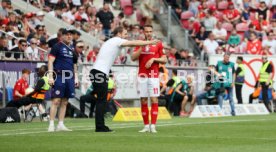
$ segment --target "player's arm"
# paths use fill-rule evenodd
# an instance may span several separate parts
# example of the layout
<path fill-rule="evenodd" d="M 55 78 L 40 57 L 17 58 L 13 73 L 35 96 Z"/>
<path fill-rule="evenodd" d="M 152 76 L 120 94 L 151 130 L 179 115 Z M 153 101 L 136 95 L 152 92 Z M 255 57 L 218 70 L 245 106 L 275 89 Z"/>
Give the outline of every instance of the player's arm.
<path fill-rule="evenodd" d="M 141 47 L 137 49 L 138 50 L 132 53 L 131 58 L 132 61 L 136 61 L 139 57 L 142 51 L 142 47 Z"/>
<path fill-rule="evenodd" d="M 145 41 L 139 40 L 134 40 L 132 41 L 126 41 L 121 44 L 121 47 L 130 47 L 141 46 L 150 45 L 154 45 L 158 43 L 160 41 L 158 40 Z"/>
<path fill-rule="evenodd" d="M 163 55 L 159 58 L 153 58 L 154 62 L 164 64 L 166 64 L 167 60 L 167 59 L 166 55 Z"/>
<path fill-rule="evenodd" d="M 48 60 L 48 70 L 49 84 L 52 85 L 54 84 L 54 80 L 53 75 L 54 71 L 53 70 L 53 64 L 55 60 L 55 57 L 51 55 L 49 55 Z"/>

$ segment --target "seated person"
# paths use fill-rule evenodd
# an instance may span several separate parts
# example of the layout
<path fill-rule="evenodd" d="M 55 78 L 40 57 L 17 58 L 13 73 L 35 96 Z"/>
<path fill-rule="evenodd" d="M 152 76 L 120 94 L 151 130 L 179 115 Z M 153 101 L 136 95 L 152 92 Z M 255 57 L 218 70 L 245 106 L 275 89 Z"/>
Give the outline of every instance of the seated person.
<path fill-rule="evenodd" d="M 206 78 L 205 76 L 206 84 L 203 92 L 199 93 L 196 97 L 196 101 L 198 105 L 202 105 L 202 99 L 205 99 L 209 101 L 210 100 L 214 100 L 216 95 L 216 90 L 213 86 L 215 74 L 212 72 L 215 68 L 215 66 L 213 65 L 209 65 L 208 67 L 208 71 L 206 73 Z M 215 89 L 215 93 L 214 91 Z"/>
<path fill-rule="evenodd" d="M 7 104 L 7 107 L 14 107 L 19 108 L 22 106 L 26 106 L 32 104 L 40 104 L 39 107 L 40 112 L 42 113 L 42 117 L 46 117 L 47 115 L 45 112 L 45 111 L 41 104 L 44 101 L 45 97 L 45 93 L 50 89 L 50 85 L 48 83 L 48 77 L 44 75 L 48 70 L 47 66 L 45 65 L 44 65 L 40 67 L 38 71 L 38 75 L 40 78 L 37 82 L 35 86 L 34 91 L 29 94 L 22 97 L 18 99 L 12 100 Z"/>
<path fill-rule="evenodd" d="M 78 117 L 81 118 L 87 117 L 85 115 L 85 103 L 91 103 L 89 117 L 92 118 L 96 102 L 96 96 L 93 91 L 93 86 L 91 85 L 88 89 L 85 95 L 81 96 L 80 99 L 80 113 Z M 106 111 L 110 111 L 112 115 L 115 115 L 117 111 L 117 108 L 113 100 L 111 99 L 114 97 L 115 93 L 115 85 L 111 71 L 110 72 L 108 84 L 108 92 L 107 99 L 108 103 L 106 109 Z"/>
<path fill-rule="evenodd" d="M 184 80 L 183 80 L 179 83 L 175 89 L 171 98 L 171 102 L 175 103 L 174 104 L 174 115 L 178 115 L 183 116 L 181 117 L 187 116 L 193 111 L 195 103 L 195 98 L 196 96 L 194 94 L 194 87 L 192 84 L 192 79 L 189 75 L 189 77 L 187 77 L 187 82 Z M 191 103 L 190 111 L 187 114 L 185 111 L 185 107 L 188 101 L 192 102 Z"/>
<path fill-rule="evenodd" d="M 93 88 L 92 84 L 87 90 L 85 95 L 82 95 L 80 98 L 80 113 L 78 117 L 81 118 L 86 117 L 85 114 L 85 105 L 86 101 L 87 103 L 91 103 L 89 117 L 92 118 L 93 116 L 94 109 L 95 107 L 95 103 L 96 99 L 95 98 L 92 94 Z"/>

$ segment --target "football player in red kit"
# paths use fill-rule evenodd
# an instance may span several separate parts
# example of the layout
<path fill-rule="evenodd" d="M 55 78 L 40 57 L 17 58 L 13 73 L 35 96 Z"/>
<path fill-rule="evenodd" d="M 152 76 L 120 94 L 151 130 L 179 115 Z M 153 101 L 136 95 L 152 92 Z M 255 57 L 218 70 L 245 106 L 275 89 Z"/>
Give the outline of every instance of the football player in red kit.
<path fill-rule="evenodd" d="M 163 64 L 167 62 L 166 56 L 163 53 L 163 44 L 160 42 L 155 45 L 149 45 L 141 47 L 136 47 L 131 57 L 133 61 L 138 60 L 139 62 L 138 85 L 138 93 L 140 97 L 141 103 L 141 110 L 144 123 L 144 128 L 140 131 L 138 132 L 149 132 L 156 133 L 156 124 L 158 113 L 158 98 L 160 94 L 159 71 L 159 63 L 163 63 Z M 153 31 L 153 27 L 150 25 L 145 25 L 144 27 L 144 31 L 145 39 L 148 41 L 152 40 Z M 151 113 L 150 111 L 151 119 L 151 123 L 149 123 L 149 118 L 148 99 L 150 96 L 151 104 Z"/>

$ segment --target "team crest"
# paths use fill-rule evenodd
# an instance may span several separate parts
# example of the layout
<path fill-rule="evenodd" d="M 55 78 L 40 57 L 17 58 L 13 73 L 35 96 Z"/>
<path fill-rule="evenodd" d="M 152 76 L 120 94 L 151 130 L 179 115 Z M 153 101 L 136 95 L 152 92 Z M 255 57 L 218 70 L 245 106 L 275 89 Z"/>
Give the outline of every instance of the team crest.
<path fill-rule="evenodd" d="M 59 89 L 58 91 L 57 89 L 55 92 L 56 95 L 59 95 L 60 93 Z"/>

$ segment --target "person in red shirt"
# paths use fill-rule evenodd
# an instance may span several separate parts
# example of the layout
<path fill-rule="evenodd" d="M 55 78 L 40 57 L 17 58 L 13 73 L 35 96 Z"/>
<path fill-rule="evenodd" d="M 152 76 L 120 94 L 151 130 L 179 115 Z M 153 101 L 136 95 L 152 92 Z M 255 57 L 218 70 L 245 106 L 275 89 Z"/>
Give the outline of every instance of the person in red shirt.
<path fill-rule="evenodd" d="M 13 95 L 13 99 L 16 100 L 26 95 L 25 92 L 25 91 L 29 86 L 28 82 L 30 73 L 30 70 L 27 69 L 23 69 L 22 72 L 22 77 L 18 80 L 17 81 L 14 86 Z"/>
<path fill-rule="evenodd" d="M 194 17 L 192 17 L 189 19 L 190 27 L 189 29 L 192 29 L 190 30 L 191 34 L 189 34 L 193 37 L 194 37 L 198 34 L 200 30 L 200 26 L 201 26 L 199 22 L 197 20 L 196 21 Z"/>
<path fill-rule="evenodd" d="M 261 42 L 257 37 L 256 33 L 251 33 L 250 36 L 250 41 L 247 42 L 247 52 L 248 54 L 257 55 L 261 55 L 262 53 L 262 44 Z"/>
<path fill-rule="evenodd" d="M 96 58 L 99 52 L 100 46 L 98 45 L 94 45 L 93 48 L 94 49 L 90 51 L 87 56 L 87 62 L 92 62 L 93 64 L 96 60 Z"/>
<path fill-rule="evenodd" d="M 138 132 L 149 132 L 156 133 L 155 125 L 157 120 L 158 112 L 158 97 L 160 94 L 159 71 L 159 63 L 165 64 L 167 61 L 166 55 L 163 54 L 163 44 L 160 42 L 155 45 L 148 45 L 144 47 L 136 47 L 131 57 L 133 61 L 138 60 L 139 60 L 138 86 L 138 92 L 140 97 L 141 105 L 141 109 L 142 115 L 144 122 L 145 127 L 140 131 Z M 148 41 L 152 40 L 153 28 L 151 25 L 145 25 L 144 28 L 144 34 L 147 41 Z M 148 103 L 148 97 L 150 97 L 151 103 L 151 126 L 149 123 L 149 111 L 147 103 Z"/>
<path fill-rule="evenodd" d="M 228 10 L 226 10 L 222 13 L 224 14 L 223 17 L 224 21 L 230 23 L 234 24 L 238 23 L 240 18 L 240 14 L 238 10 L 234 8 L 233 2 L 229 2 L 228 6 Z"/>
<path fill-rule="evenodd" d="M 198 13 L 196 19 L 197 17 L 200 21 L 201 22 L 202 22 L 206 15 L 201 4 L 200 6 L 199 4 L 198 9 Z"/>
<path fill-rule="evenodd" d="M 263 15 L 259 15 L 259 19 L 258 20 L 254 20 L 252 23 L 255 27 L 256 30 L 260 32 L 262 32 L 262 31 L 267 29 L 268 28 L 268 24 L 266 20 L 265 21 Z"/>

